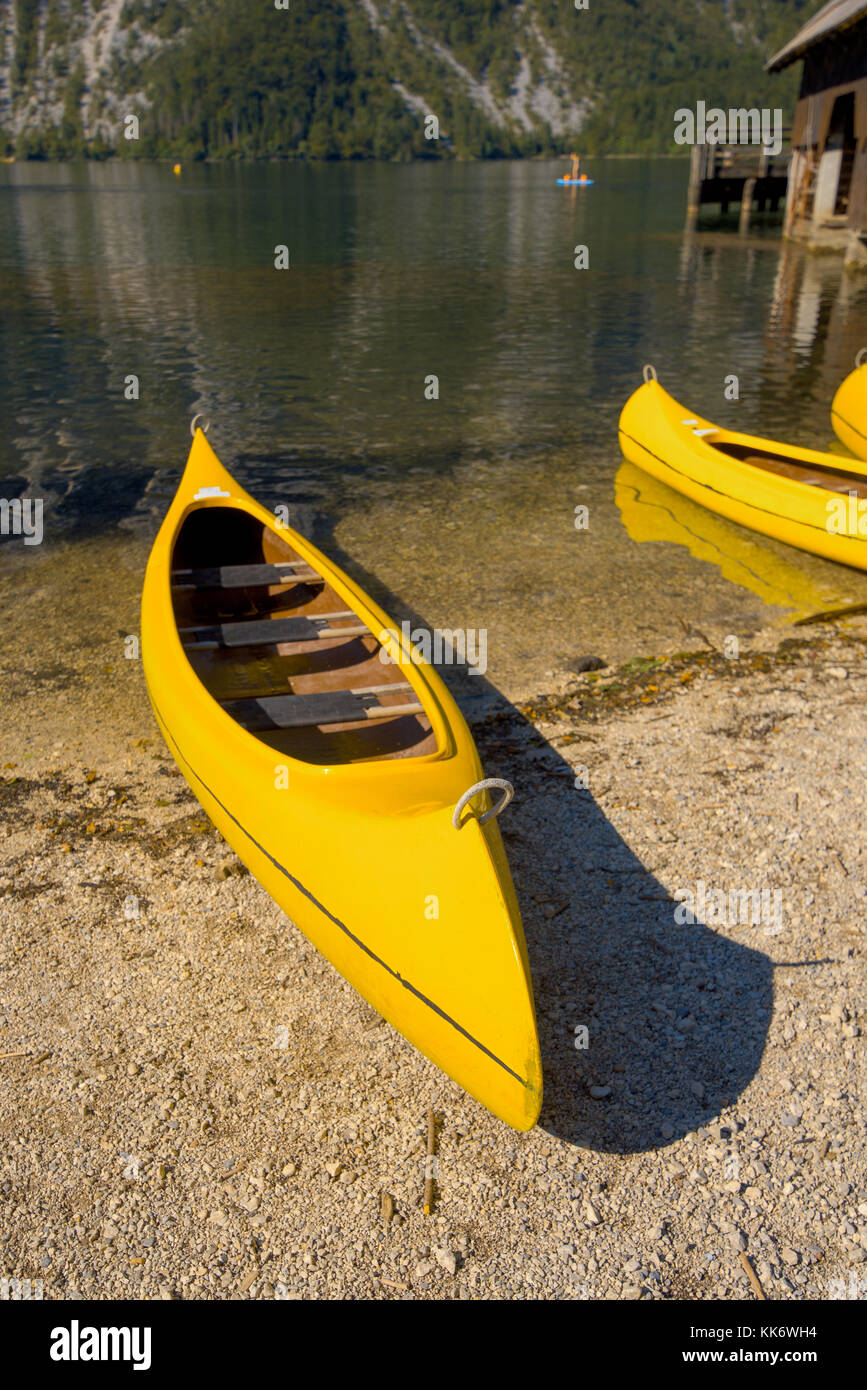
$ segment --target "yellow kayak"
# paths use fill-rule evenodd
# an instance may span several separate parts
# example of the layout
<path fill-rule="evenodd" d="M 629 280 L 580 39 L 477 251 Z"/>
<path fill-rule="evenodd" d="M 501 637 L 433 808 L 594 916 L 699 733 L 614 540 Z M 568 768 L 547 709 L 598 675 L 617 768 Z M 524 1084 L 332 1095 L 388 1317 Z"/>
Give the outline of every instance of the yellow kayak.
<path fill-rule="evenodd" d="M 635 391 L 624 406 L 619 423 L 619 441 L 625 457 L 655 478 L 728 519 L 799 548 L 860 569 L 867 569 L 867 477 L 860 462 L 722 429 L 693 414 L 674 400 L 645 369 L 645 383 Z"/>
<path fill-rule="evenodd" d="M 433 668 L 424 664 L 399 629 L 345 573 L 245 492 L 223 467 L 194 421 L 193 443 L 180 486 L 150 552 L 142 598 L 142 656 L 149 694 L 159 726 L 181 771 L 212 821 L 273 899 L 350 983 L 406 1038 L 497 1116 L 521 1131 L 533 1127 L 541 1106 L 542 1078 L 530 972 L 520 914 L 496 817 L 512 793 L 508 782 L 483 781 L 478 752 L 460 711 Z"/>
<path fill-rule="evenodd" d="M 831 413 L 833 427 L 839 439 L 858 458 L 867 459 L 867 359 L 867 349 L 862 349 L 856 360 L 856 368 L 840 385 L 832 402 Z"/>

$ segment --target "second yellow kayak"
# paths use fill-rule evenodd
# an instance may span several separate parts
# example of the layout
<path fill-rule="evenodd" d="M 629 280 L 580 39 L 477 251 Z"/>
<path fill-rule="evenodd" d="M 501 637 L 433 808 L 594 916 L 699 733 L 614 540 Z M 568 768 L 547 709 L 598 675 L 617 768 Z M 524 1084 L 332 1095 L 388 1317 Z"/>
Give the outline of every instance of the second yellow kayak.
<path fill-rule="evenodd" d="M 734 522 L 814 554 L 861 569 L 867 569 L 867 475 L 858 460 L 796 447 L 720 428 L 687 410 L 665 391 L 654 376 L 635 391 L 624 406 L 619 423 L 620 446 L 625 457 L 662 482 Z"/>
<path fill-rule="evenodd" d="M 861 350 L 856 361 L 856 367 L 838 388 L 831 406 L 831 415 L 833 427 L 839 439 L 858 458 L 867 459 L 867 359 L 867 350 Z"/>

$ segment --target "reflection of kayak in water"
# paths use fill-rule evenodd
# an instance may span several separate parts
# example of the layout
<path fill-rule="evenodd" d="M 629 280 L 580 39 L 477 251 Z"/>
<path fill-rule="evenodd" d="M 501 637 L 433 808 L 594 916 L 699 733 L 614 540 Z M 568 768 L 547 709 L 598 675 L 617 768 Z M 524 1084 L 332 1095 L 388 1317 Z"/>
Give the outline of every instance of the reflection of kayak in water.
<path fill-rule="evenodd" d="M 577 179 L 573 179 L 569 177 L 557 177 L 557 185 L 589 186 L 593 184 L 595 180 L 582 176 Z"/>
<path fill-rule="evenodd" d="M 615 498 L 626 532 L 636 542 L 669 542 L 687 547 L 694 557 L 715 565 L 726 579 L 749 590 L 765 602 L 798 610 L 798 616 L 813 612 L 841 599 L 841 593 L 830 586 L 818 582 L 796 564 L 774 552 L 771 547 L 738 526 L 670 488 L 625 459 L 615 477 Z"/>

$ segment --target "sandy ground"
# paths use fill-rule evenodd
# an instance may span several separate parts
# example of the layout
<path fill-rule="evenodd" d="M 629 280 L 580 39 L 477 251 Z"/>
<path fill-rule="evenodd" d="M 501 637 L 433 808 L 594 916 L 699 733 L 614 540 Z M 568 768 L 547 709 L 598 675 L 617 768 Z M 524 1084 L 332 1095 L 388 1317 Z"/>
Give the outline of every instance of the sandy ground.
<path fill-rule="evenodd" d="M 119 660 L 116 627 L 107 598 L 104 643 L 47 654 L 6 670 L 0 796 L 0 1278 L 41 1280 L 43 1297 L 752 1299 L 744 1253 L 769 1299 L 863 1297 L 867 1291 L 867 1180 L 861 1027 L 864 962 L 867 625 L 809 628 L 730 660 L 695 637 L 688 653 L 578 677 L 516 709 L 489 691 L 468 706 L 488 775 L 508 775 L 519 793 L 501 822 L 522 905 L 535 984 L 547 1095 L 539 1126 L 529 1135 L 514 1134 L 461 1092 L 377 1016 L 288 922 L 214 832 L 163 748 L 145 701 L 139 662 Z M 438 1113 L 438 1177 L 433 1215 L 422 1213 L 427 1108 Z M 675 920 L 686 890 L 701 897 L 694 922 Z M 763 892 L 754 922 L 736 894 Z"/>

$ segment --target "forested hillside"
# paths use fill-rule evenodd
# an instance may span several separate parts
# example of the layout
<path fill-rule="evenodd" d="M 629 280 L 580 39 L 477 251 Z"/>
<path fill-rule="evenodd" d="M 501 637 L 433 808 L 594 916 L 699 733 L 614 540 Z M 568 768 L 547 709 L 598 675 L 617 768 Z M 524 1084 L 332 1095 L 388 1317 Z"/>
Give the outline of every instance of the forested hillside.
<path fill-rule="evenodd" d="M 562 151 L 576 143 L 589 152 L 642 152 L 672 150 L 673 111 L 702 98 L 710 104 L 781 106 L 790 118 L 797 74 L 767 78 L 763 63 L 819 6 L 812 0 L 589 0 L 589 9 L 575 9 L 574 0 L 269 0 L 0 0 L 0 152 L 28 157 L 311 158 L 485 157 Z M 440 139 L 425 139 L 425 117 L 437 117 Z M 137 138 L 127 138 L 130 115 L 138 117 Z"/>

